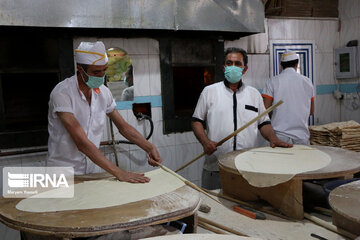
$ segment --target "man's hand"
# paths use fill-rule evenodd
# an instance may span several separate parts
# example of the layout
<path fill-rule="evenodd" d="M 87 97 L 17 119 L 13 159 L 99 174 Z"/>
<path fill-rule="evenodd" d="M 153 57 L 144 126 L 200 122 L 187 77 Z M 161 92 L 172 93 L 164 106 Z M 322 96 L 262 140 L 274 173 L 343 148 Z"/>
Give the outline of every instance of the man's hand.
<path fill-rule="evenodd" d="M 213 141 L 209 140 L 210 141 L 205 142 L 203 145 L 204 152 L 208 155 L 210 155 L 217 150 L 217 143 Z"/>
<path fill-rule="evenodd" d="M 150 178 L 147 177 L 143 174 L 145 173 L 136 173 L 124 171 L 123 171 L 115 176 L 120 181 L 132 183 L 146 183 L 150 181 Z"/>
<path fill-rule="evenodd" d="M 289 148 L 293 147 L 293 144 L 285 143 L 287 142 L 282 141 L 276 137 L 275 139 L 274 137 L 274 139 L 270 141 L 270 146 L 273 148 L 278 147 Z"/>
<path fill-rule="evenodd" d="M 148 153 L 148 163 L 152 166 L 159 166 L 154 162 L 161 163 L 162 161 L 162 160 L 159 153 L 158 152 L 156 148 L 157 147 L 153 147 Z"/>

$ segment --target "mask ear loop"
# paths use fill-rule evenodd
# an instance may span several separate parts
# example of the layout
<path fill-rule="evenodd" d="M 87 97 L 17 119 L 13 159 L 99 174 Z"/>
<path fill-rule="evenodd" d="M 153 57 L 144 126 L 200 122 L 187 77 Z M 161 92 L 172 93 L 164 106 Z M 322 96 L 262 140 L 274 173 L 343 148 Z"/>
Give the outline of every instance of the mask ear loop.
<path fill-rule="evenodd" d="M 86 82 L 81 72 L 79 72 L 83 82 L 86 83 Z M 82 66 L 80 66 L 82 70 L 85 74 L 85 76 L 86 74 L 88 78 L 89 77 L 86 73 Z"/>

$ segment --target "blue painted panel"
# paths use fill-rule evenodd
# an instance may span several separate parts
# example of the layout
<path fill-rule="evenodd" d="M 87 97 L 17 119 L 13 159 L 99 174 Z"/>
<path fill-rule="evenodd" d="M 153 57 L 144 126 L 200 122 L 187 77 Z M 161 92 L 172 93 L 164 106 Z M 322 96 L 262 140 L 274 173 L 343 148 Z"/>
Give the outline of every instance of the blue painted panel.
<path fill-rule="evenodd" d="M 157 95 L 159 96 L 144 96 L 136 97 L 135 96 L 134 101 L 117 101 L 116 104 L 116 109 L 119 110 L 123 110 L 132 109 L 132 104 L 135 103 L 151 103 L 151 107 L 162 107 L 162 100 L 161 95 Z"/>

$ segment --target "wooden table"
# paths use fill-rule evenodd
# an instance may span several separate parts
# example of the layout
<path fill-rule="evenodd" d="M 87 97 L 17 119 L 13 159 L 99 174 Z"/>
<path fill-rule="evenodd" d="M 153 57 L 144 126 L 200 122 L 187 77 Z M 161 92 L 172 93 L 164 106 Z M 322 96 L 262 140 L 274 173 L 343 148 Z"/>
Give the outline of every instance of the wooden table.
<path fill-rule="evenodd" d="M 228 153 L 219 158 L 219 165 L 223 194 L 245 201 L 253 201 L 262 199 L 268 202 L 287 216 L 297 219 L 303 219 L 303 205 L 302 186 L 303 180 L 338 178 L 347 179 L 352 178 L 353 174 L 360 171 L 360 153 L 338 148 L 323 146 L 317 146 L 313 145 L 310 147 L 314 147 L 328 154 L 331 158 L 331 163 L 327 166 L 321 169 L 314 171 L 302 173 L 295 176 L 290 180 L 284 183 L 274 186 L 261 188 L 250 185 L 241 175 L 235 166 L 234 160 L 237 155 L 250 149 L 241 150 Z"/>
<path fill-rule="evenodd" d="M 333 224 L 352 233 L 356 235 L 360 235 L 360 180 L 358 181 L 349 183 L 336 188 L 330 193 L 329 198 L 329 202 L 333 210 Z"/>
<path fill-rule="evenodd" d="M 187 224 L 186 232 L 196 232 L 197 222 L 197 210 L 200 204 L 200 198 L 198 192 L 187 186 L 184 186 L 172 192 L 141 201 L 110 207 L 97 209 L 77 210 L 40 213 L 25 212 L 16 209 L 16 204 L 23 199 L 7 198 L 0 198 L 0 221 L 9 227 L 31 234 L 47 236 L 46 239 L 67 239 L 77 237 L 87 237 L 100 235 L 147 226 L 164 223 L 180 219 Z M 111 175 L 105 174 L 91 174 L 74 178 L 76 182 L 108 178 Z"/>

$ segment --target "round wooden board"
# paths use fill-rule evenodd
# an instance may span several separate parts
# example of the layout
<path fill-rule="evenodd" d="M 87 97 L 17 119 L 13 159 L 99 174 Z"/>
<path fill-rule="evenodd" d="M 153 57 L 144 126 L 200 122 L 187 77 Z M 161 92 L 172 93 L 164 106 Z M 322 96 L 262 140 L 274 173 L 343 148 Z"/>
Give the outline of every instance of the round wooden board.
<path fill-rule="evenodd" d="M 45 235 L 61 237 L 73 237 L 92 236 L 109 233 L 117 231 L 136 228 L 140 226 L 144 226 L 162 223 L 189 216 L 194 214 L 197 210 L 200 204 L 199 193 L 188 186 L 184 186 L 172 192 L 148 199 L 112 207 L 93 209 L 38 213 L 26 212 L 16 209 L 16 204 L 23 199 L 5 198 L 0 198 L 0 221 L 12 228 L 22 231 L 40 235 Z M 101 173 L 100 175 L 88 176 L 77 178 L 75 182 L 80 182 L 84 180 L 92 180 L 105 178 Z"/>
<path fill-rule="evenodd" d="M 351 232 L 356 234 L 360 234 L 360 180 L 356 181 L 346 184 L 342 185 L 336 188 L 330 193 L 329 198 L 329 203 L 335 213 L 333 220 L 335 225 L 339 226 Z"/>
<path fill-rule="evenodd" d="M 360 171 L 360 154 L 356 152 L 339 148 L 333 147 L 312 145 L 310 146 L 316 148 L 321 151 L 322 151 L 330 156 L 331 160 L 330 164 L 323 168 L 318 170 L 301 173 L 296 175 L 293 179 L 304 179 L 302 180 L 311 179 L 322 179 L 340 177 L 351 174 L 353 174 Z M 219 165 L 227 171 L 240 175 L 235 165 L 235 157 L 239 154 L 250 149 L 242 149 L 244 150 L 235 151 L 228 153 L 224 155 L 219 158 Z"/>

